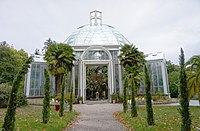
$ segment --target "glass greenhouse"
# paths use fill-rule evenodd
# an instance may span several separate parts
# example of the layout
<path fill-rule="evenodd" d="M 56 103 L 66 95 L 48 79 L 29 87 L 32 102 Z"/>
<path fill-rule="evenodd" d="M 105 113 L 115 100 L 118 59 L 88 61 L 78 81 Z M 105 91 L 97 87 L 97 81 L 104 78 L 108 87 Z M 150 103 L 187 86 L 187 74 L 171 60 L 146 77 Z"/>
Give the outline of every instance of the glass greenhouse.
<path fill-rule="evenodd" d="M 83 103 L 87 100 L 99 100 L 106 99 L 111 102 L 111 96 L 113 93 L 117 93 L 121 94 L 123 92 L 122 85 L 123 85 L 122 76 L 123 70 L 120 64 L 117 56 L 120 54 L 120 48 L 125 44 L 130 44 L 130 42 L 120 33 L 113 27 L 108 25 L 102 24 L 101 17 L 102 19 L 101 12 L 97 11 L 90 12 L 90 25 L 85 25 L 80 27 L 63 42 L 73 47 L 76 59 L 71 75 L 68 81 L 73 86 L 74 92 L 76 97 L 83 96 Z M 154 54 L 148 54 L 146 58 L 148 62 L 148 68 L 150 72 L 152 84 L 152 93 L 161 93 L 169 95 L 168 83 L 166 70 L 165 59 L 163 53 L 158 53 Z M 25 89 L 27 97 L 42 97 L 44 94 L 44 68 L 46 68 L 45 60 L 42 60 L 42 56 L 38 56 L 31 65 L 29 71 L 26 76 L 26 87 Z M 54 79 L 52 76 L 51 81 L 52 89 L 52 93 L 54 93 Z M 144 93 L 144 88 L 142 83 L 138 93 Z"/>

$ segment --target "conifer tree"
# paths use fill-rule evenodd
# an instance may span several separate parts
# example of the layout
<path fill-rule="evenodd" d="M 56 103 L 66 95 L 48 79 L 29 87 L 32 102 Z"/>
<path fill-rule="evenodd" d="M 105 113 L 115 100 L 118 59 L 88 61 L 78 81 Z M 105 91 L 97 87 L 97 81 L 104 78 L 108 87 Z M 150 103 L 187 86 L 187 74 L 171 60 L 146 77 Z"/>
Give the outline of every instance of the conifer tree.
<path fill-rule="evenodd" d="M 127 83 L 127 79 L 125 75 L 124 77 L 124 81 L 123 94 L 123 112 L 126 113 L 128 108 L 127 101 L 127 88 L 128 84 Z"/>
<path fill-rule="evenodd" d="M 189 93 L 187 86 L 187 78 L 185 68 L 185 63 L 184 52 L 182 48 L 181 49 L 181 55 L 179 56 L 180 72 L 180 85 L 179 89 L 180 99 L 179 104 L 180 102 L 181 107 L 178 109 L 180 113 L 182 118 L 181 131 L 191 131 L 191 121 L 189 109 L 188 91 Z"/>
<path fill-rule="evenodd" d="M 144 68 L 145 74 L 145 89 L 146 103 L 147 118 L 147 121 L 148 125 L 154 125 L 153 108 L 152 109 L 151 97 L 150 88 L 151 86 L 149 74 L 147 70 L 146 64 Z"/>
<path fill-rule="evenodd" d="M 66 75 L 63 75 L 62 84 L 61 96 L 60 105 L 59 115 L 62 116 L 63 116 L 64 108 L 64 93 L 66 82 Z"/>
<path fill-rule="evenodd" d="M 30 56 L 25 62 L 22 66 L 21 70 L 19 70 L 19 71 L 15 77 L 13 81 L 12 88 L 9 98 L 8 105 L 5 118 L 4 119 L 3 127 L 5 130 L 6 131 L 13 131 L 15 126 L 15 118 L 17 102 L 17 93 L 20 86 L 21 81 L 23 81 L 24 76 L 27 72 L 29 67 L 30 67 L 29 65 L 32 61 L 32 56 Z"/>
<path fill-rule="evenodd" d="M 50 114 L 50 80 L 48 71 L 46 69 L 44 70 L 45 80 L 45 86 L 44 84 L 45 90 L 45 94 L 43 102 L 43 113 L 42 111 L 43 117 L 43 122 L 44 124 L 48 123 Z"/>

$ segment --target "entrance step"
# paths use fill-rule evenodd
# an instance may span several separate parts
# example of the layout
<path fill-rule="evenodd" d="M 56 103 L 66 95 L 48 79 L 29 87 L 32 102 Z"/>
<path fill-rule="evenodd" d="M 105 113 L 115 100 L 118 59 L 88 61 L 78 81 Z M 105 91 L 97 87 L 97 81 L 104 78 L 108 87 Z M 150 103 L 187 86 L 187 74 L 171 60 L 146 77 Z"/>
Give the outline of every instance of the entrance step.
<path fill-rule="evenodd" d="M 94 101 L 87 100 L 86 99 L 85 104 L 89 105 L 98 104 L 102 104 L 109 103 L 109 101 L 108 100 L 104 100 Z"/>

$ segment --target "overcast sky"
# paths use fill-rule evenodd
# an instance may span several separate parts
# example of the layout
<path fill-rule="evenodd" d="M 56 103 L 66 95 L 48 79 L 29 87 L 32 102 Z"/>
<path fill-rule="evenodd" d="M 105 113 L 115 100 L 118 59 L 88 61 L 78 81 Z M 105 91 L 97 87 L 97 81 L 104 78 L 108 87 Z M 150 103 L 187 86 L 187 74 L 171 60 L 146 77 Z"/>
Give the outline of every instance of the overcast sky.
<path fill-rule="evenodd" d="M 194 55 L 200 55 L 200 0 L 70 0 L 0 0 L 0 41 L 7 41 L 7 43 L 12 44 L 17 50 L 22 48 L 29 53 L 33 53 L 36 48 L 42 49 L 44 43 L 49 37 L 58 42 L 64 42 L 70 34 L 78 27 L 85 24 L 89 24 L 89 11 L 98 10 L 102 12 L 103 24 L 108 24 L 113 26 L 127 38 L 133 44 L 146 54 L 156 52 L 164 52 L 167 60 L 170 60 L 177 65 L 181 46 L 185 52 L 186 60 Z"/>

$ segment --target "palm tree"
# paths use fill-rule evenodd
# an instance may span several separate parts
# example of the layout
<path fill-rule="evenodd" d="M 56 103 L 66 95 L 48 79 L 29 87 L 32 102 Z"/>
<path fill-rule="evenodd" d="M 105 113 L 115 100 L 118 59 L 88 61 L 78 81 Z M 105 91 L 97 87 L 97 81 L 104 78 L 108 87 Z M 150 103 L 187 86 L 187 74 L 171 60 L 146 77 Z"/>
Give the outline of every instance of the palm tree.
<path fill-rule="evenodd" d="M 56 93 L 60 93 L 61 89 L 60 87 L 62 82 L 63 75 L 66 74 L 71 71 L 74 64 L 73 63 L 74 59 L 75 60 L 73 52 L 73 49 L 68 45 L 60 43 L 58 44 L 52 43 L 54 44 L 49 44 L 49 45 L 46 52 L 45 51 L 45 55 L 44 59 L 47 61 L 48 69 L 51 74 L 51 75 L 55 76 L 55 89 Z"/>
<path fill-rule="evenodd" d="M 138 87 L 139 89 L 141 79 L 142 77 L 141 73 L 143 72 L 142 68 L 145 62 L 145 57 L 142 51 L 141 53 L 136 47 L 131 44 L 132 45 L 125 44 L 121 49 L 121 54 L 119 55 L 119 59 L 121 64 L 125 69 L 126 74 L 128 74 L 128 85 L 129 86 L 131 87 L 132 101 L 131 99 L 132 103 L 131 109 L 132 115 L 133 117 L 137 116 L 136 104 L 135 97 Z M 126 92 L 124 92 L 125 97 L 126 96 Z M 123 87 L 126 88 L 126 86 Z M 126 98 L 123 99 L 126 100 Z M 123 103 L 126 104 L 126 103 L 127 102 Z M 125 107 L 127 106 L 125 105 L 124 105 Z M 127 78 L 127 77 L 123 77 L 126 78 Z"/>
<path fill-rule="evenodd" d="M 62 93 L 60 88 L 61 84 L 61 83 L 65 83 L 65 79 L 63 79 L 63 76 L 69 74 L 67 73 L 71 72 L 73 65 L 74 67 L 73 61 L 75 60 L 72 47 L 68 45 L 60 43 L 58 44 L 52 43 L 54 44 L 49 44 L 49 45 L 46 52 L 45 53 L 45 57 L 44 57 L 47 62 L 49 73 L 50 71 L 51 75 L 55 76 L 55 85 L 56 93 L 61 93 L 61 99 L 62 101 L 60 102 L 62 110 L 61 108 L 60 112 L 60 116 L 64 115 L 63 114 L 64 95 L 65 85 L 62 88 Z M 70 102 L 70 108 L 72 111 L 72 102 Z M 72 97 L 70 97 L 70 101 L 72 101 Z M 73 90 L 72 88 L 71 91 Z"/>
<path fill-rule="evenodd" d="M 194 56 L 186 63 L 190 68 L 190 72 L 189 70 L 187 81 L 188 81 L 189 93 L 189 98 L 193 98 L 191 97 L 194 96 L 196 94 L 198 94 L 199 103 L 200 105 L 200 55 L 198 56 Z"/>

